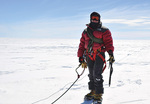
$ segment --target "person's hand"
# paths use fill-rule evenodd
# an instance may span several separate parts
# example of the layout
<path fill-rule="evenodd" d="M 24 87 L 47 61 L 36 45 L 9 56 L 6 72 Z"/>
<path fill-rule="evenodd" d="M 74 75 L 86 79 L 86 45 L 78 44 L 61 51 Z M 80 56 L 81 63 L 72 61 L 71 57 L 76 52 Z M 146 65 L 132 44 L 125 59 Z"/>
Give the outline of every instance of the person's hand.
<path fill-rule="evenodd" d="M 79 57 L 79 63 L 81 64 L 82 68 L 87 68 L 87 63 L 85 62 L 83 57 Z"/>
<path fill-rule="evenodd" d="M 109 57 L 108 61 L 111 63 L 114 63 L 115 61 L 113 53 L 114 52 L 110 50 L 108 51 Z"/>
<path fill-rule="evenodd" d="M 88 63 L 84 62 L 81 64 L 82 68 L 87 68 L 87 64 Z"/>
<path fill-rule="evenodd" d="M 81 65 L 84 61 L 83 57 L 79 57 L 79 63 L 81 63 Z"/>
<path fill-rule="evenodd" d="M 109 54 L 109 59 L 107 60 L 111 63 L 114 63 L 115 61 L 113 54 Z"/>

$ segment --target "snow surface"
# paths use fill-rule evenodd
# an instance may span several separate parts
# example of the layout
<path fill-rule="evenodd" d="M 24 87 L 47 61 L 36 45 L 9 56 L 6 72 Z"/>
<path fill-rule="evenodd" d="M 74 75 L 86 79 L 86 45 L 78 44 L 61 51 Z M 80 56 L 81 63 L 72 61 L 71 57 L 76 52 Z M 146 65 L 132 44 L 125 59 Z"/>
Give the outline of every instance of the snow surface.
<path fill-rule="evenodd" d="M 79 39 L 74 40 L 72 39 L 12 39 L 0 38 L 0 100 L 0 104 L 50 104 L 56 99 L 76 80 L 77 76 L 74 69 L 78 66 L 78 62 L 77 53 L 79 43 Z M 103 104 L 149 104 L 150 102 L 150 65 L 150 40 L 114 40 L 115 51 L 114 54 L 116 61 L 113 66 L 114 70 L 112 77 L 112 82 L 111 87 L 108 86 L 109 72 L 107 62 L 107 68 L 103 74 L 104 79 L 104 83 L 105 93 L 103 96 Z M 74 86 L 59 100 L 54 104 L 90 104 L 83 101 L 84 95 L 89 92 L 88 87 L 88 69 L 86 69 L 84 73 Z M 80 72 L 84 69 L 80 68 L 77 70 Z M 108 55 L 106 52 L 106 59 L 108 59 Z"/>

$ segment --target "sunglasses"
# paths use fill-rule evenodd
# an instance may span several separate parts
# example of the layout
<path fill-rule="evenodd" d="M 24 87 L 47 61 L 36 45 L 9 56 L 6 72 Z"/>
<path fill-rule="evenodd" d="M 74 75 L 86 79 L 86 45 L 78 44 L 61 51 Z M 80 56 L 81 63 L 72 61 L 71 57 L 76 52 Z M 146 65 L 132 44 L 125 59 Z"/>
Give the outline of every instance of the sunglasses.
<path fill-rule="evenodd" d="M 97 16 L 92 16 L 91 19 L 94 20 L 94 19 L 98 21 L 99 19 L 99 17 Z"/>

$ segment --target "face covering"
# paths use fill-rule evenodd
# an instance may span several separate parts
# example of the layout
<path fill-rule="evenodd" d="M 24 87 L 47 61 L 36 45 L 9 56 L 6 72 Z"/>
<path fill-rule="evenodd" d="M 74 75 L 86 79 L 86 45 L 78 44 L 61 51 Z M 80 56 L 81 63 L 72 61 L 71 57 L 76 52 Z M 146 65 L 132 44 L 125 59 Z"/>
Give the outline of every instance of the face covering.
<path fill-rule="evenodd" d="M 89 26 L 90 27 L 93 29 L 96 29 L 98 27 L 99 23 L 97 23 L 91 22 Z"/>

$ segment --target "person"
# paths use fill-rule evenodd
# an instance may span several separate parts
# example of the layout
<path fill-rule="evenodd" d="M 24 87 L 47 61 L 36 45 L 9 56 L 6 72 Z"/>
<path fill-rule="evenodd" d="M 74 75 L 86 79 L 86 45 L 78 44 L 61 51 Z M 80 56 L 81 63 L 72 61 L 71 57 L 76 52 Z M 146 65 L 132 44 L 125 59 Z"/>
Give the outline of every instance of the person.
<path fill-rule="evenodd" d="M 89 76 L 88 74 L 89 79 L 88 86 L 90 91 L 91 92 L 86 95 L 85 94 L 85 99 L 88 100 L 94 99 L 94 101 L 98 101 L 101 102 L 102 100 L 102 96 L 104 92 L 103 83 L 103 78 L 102 74 L 104 70 L 106 62 L 105 59 L 105 52 L 107 51 L 109 55 L 109 60 L 112 64 L 115 61 L 113 53 L 114 51 L 113 41 L 110 30 L 102 25 L 100 13 L 94 12 L 90 14 L 90 23 L 86 25 L 87 27 L 83 32 L 81 37 L 79 46 L 77 54 L 79 58 L 79 62 L 82 64 L 85 63 L 85 59 L 86 59 L 87 64 L 89 71 Z M 84 58 L 85 56 L 86 58 Z"/>

